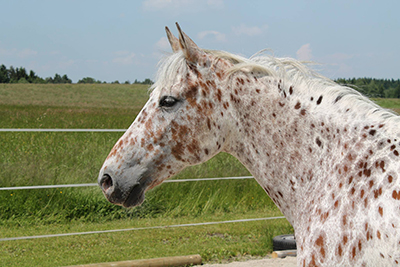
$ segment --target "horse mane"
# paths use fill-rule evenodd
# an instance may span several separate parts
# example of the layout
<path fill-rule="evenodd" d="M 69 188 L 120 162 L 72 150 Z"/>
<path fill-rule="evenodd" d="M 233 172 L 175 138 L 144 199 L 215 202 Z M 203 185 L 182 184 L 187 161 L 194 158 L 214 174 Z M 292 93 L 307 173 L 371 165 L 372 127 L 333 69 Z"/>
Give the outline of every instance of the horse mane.
<path fill-rule="evenodd" d="M 350 107 L 363 113 L 366 118 L 375 119 L 399 119 L 399 116 L 390 110 L 384 109 L 356 90 L 348 86 L 338 84 L 330 79 L 319 74 L 307 66 L 310 62 L 302 62 L 295 59 L 286 57 L 282 58 L 278 58 L 264 52 L 269 50 L 263 50 L 248 58 L 247 58 L 227 52 L 218 50 L 202 50 L 206 53 L 218 58 L 227 60 L 234 65 L 227 71 L 228 78 L 238 73 L 250 73 L 258 78 L 263 77 L 270 77 L 283 82 L 283 88 L 291 86 L 302 89 L 297 91 L 298 94 L 323 94 L 325 99 L 333 103 L 340 103 L 340 105 Z M 170 88 L 176 81 L 177 73 L 183 76 L 187 74 L 189 70 L 188 66 L 182 51 L 171 54 L 160 61 L 155 83 L 149 89 L 153 91 L 157 88 Z"/>

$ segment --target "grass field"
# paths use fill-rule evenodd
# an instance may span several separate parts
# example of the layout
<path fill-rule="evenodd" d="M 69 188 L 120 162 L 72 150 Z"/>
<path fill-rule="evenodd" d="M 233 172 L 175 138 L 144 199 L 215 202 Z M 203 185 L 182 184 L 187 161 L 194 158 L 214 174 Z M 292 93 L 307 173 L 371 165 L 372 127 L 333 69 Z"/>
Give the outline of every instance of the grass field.
<path fill-rule="evenodd" d="M 254 180 L 239 180 L 164 184 L 149 192 L 143 205 L 129 210 L 107 203 L 99 188 L 72 188 L 37 190 L 0 191 L 0 238 L 7 237 L 112 229 L 121 229 L 147 226 L 274 216 L 281 215 L 276 207 Z M 217 261 L 240 257 L 264 255 L 272 250 L 271 238 L 276 234 L 292 232 L 291 226 L 284 220 L 277 221 L 241 223 L 226 225 L 140 231 L 121 233 L 1 242 L 0 260 L 4 266 L 40 266 L 54 266 L 191 254 L 200 253 L 205 260 Z M 0 84 L 0 128 L 128 128 L 148 98 L 147 86 L 126 85 L 16 85 Z M 0 157 L 0 186 L 82 183 L 94 183 L 105 158 L 122 133 L 8 133 L 0 133 L 1 152 Z M 248 171 L 234 158 L 226 154 L 221 154 L 204 164 L 188 168 L 174 179 L 185 178 L 216 177 L 249 175 Z"/>
<path fill-rule="evenodd" d="M 277 216 L 282 215 L 255 180 L 174 183 L 164 184 L 147 193 L 146 200 L 142 206 L 129 210 L 107 203 L 99 188 L 72 188 L 37 190 L 0 191 L 0 238 L 6 237 L 112 229 L 120 229 L 158 225 Z M 0 242 L 0 262 L 5 266 L 53 266 L 193 254 L 198 252 L 207 261 L 218 261 L 251 256 L 262 256 L 272 251 L 272 236 L 287 233 L 294 231 L 285 220 L 254 222 L 184 228 L 149 230 L 119 233 Z M 147 86 L 139 85 L 112 85 L 108 84 L 86 85 L 82 84 L 62 85 L 0 84 L 0 128 L 128 128 L 148 98 Z M 0 133 L 0 187 L 28 185 L 80 183 L 96 183 L 98 172 L 105 158 L 122 133 L 5 133 Z M 235 159 L 227 154 L 221 153 L 204 164 L 188 168 L 173 179 L 249 175 L 248 171 Z M 389 108 L 396 109 L 400 107 L 399 100 L 378 100 Z"/>

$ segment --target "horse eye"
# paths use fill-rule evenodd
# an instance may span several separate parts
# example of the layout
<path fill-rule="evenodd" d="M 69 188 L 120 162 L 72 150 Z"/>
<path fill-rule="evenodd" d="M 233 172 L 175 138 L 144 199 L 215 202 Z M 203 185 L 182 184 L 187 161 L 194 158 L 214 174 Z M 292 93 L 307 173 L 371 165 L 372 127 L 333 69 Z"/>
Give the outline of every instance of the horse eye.
<path fill-rule="evenodd" d="M 179 100 L 171 96 L 166 96 L 162 97 L 162 98 L 159 103 L 160 107 L 173 107 Z"/>

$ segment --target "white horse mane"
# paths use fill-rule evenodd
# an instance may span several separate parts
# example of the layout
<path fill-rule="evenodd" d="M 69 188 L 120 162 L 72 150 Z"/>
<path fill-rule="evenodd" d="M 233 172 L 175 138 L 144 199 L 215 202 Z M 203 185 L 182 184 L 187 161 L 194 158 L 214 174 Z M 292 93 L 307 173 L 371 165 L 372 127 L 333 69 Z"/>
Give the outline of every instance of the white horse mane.
<path fill-rule="evenodd" d="M 365 116 L 374 119 L 398 119 L 399 117 L 394 112 L 382 108 L 354 89 L 344 85 L 340 85 L 330 79 L 318 74 L 306 65 L 308 62 L 301 62 L 292 58 L 278 58 L 264 53 L 268 50 L 263 50 L 248 58 L 233 54 L 228 52 L 215 50 L 203 50 L 203 51 L 216 57 L 230 61 L 234 65 L 227 71 L 228 77 L 240 72 L 250 73 L 258 77 L 263 77 L 267 76 L 278 80 L 282 80 L 284 84 L 298 88 L 302 88 L 304 94 L 309 93 L 317 93 L 324 94 L 324 98 L 333 103 L 340 102 L 365 113 Z M 186 75 L 189 70 L 188 65 L 181 50 L 168 56 L 160 61 L 155 84 L 149 89 L 152 90 L 171 87 L 176 80 L 177 74 Z"/>

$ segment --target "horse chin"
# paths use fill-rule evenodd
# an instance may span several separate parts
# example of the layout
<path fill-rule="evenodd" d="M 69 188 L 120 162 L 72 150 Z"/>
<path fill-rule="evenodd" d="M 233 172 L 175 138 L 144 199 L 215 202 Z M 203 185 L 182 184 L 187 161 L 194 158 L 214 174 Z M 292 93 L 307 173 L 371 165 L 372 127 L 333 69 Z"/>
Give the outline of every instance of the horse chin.
<path fill-rule="evenodd" d="M 128 196 L 123 203 L 122 206 L 129 208 L 137 206 L 142 204 L 145 198 L 145 189 L 142 185 L 138 184 L 136 184 L 131 190 Z"/>

